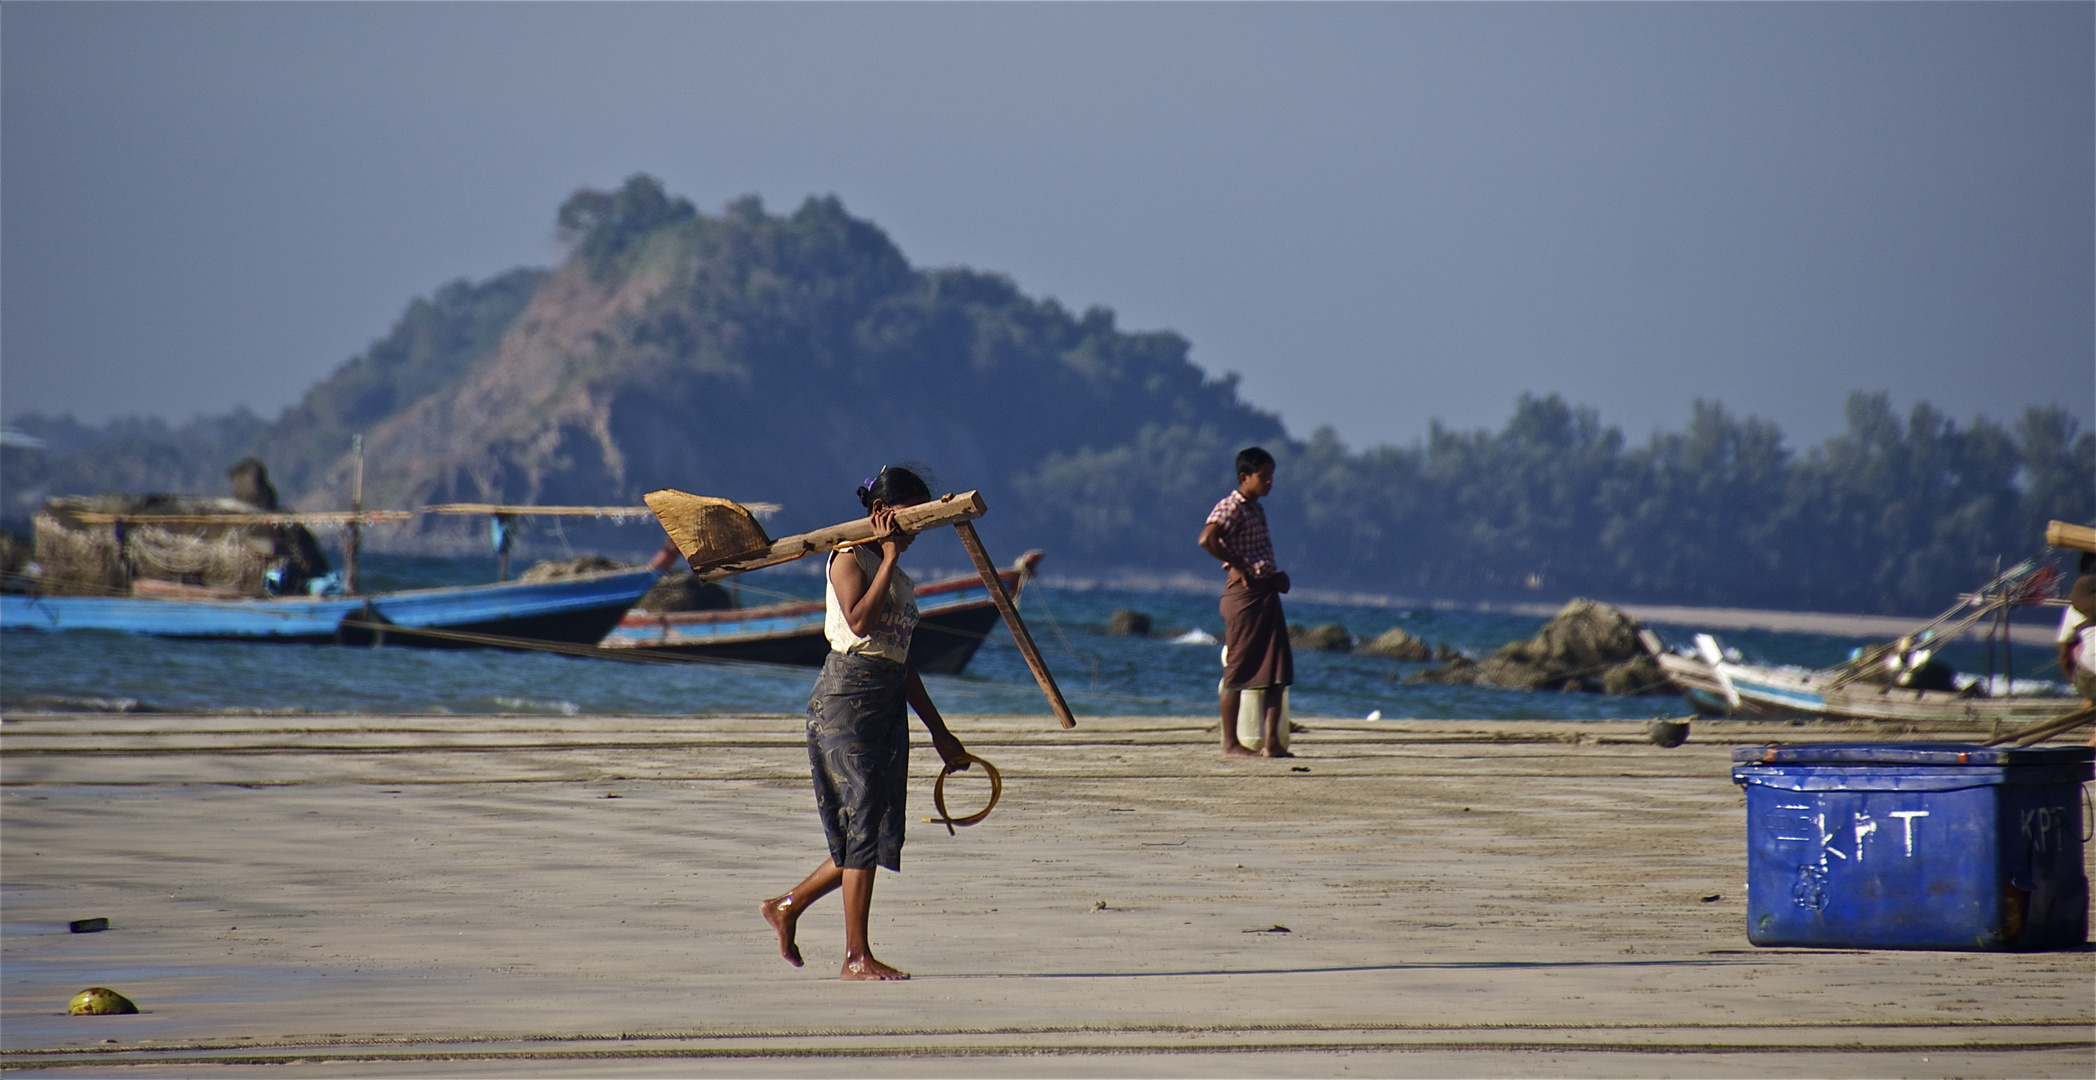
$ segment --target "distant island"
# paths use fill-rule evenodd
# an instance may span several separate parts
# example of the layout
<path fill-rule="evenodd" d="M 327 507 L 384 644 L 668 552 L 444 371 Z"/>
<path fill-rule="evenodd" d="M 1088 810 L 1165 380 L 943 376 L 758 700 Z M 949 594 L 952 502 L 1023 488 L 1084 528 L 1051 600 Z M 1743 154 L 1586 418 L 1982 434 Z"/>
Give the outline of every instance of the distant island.
<path fill-rule="evenodd" d="M 1190 360 L 1191 343 L 1173 332 L 1126 332 L 1104 307 L 1073 312 L 992 272 L 912 266 L 883 231 L 826 197 L 777 215 L 749 196 L 710 216 L 641 174 L 614 191 L 580 190 L 557 211 L 568 255 L 559 266 L 453 283 L 411 303 L 394 329 L 270 421 L 245 410 L 179 425 L 137 417 L 95 426 L 35 413 L 12 418 L 0 458 L 0 517 L 18 533 L 47 496 L 108 491 L 225 492 L 228 465 L 255 455 L 301 508 L 346 508 L 350 435 L 366 435 L 366 506 L 409 507 L 442 502 L 634 504 L 661 486 L 783 504 L 774 532 L 791 532 L 852 516 L 851 488 L 885 461 L 926 462 L 943 489 L 981 488 L 994 511 L 983 523 L 997 550 L 1045 547 L 1062 570 L 1210 571 L 1192 540 L 1208 508 L 1230 485 L 1234 451 L 1255 442 L 1276 453 L 1282 480 L 1268 508 L 1279 546 L 1298 583 L 1454 598 L 1594 596 L 1623 601 L 1895 613 L 1931 611 L 2037 547 L 2046 520 L 2096 521 L 2096 440 L 2058 406 L 2036 406 L 2011 422 L 1957 422 L 1925 403 L 1900 416 L 1883 393 L 1850 395 L 1845 433 L 1798 452 L 1771 423 L 1698 401 L 1683 429 L 1639 444 L 1557 395 L 1521 394 L 1500 431 L 1433 429 L 1417 444 L 1350 450 L 1327 428 L 1301 439 Z M 454 519 L 389 541 L 393 550 L 483 551 L 486 537 Z M 597 530 L 585 542 L 652 546 L 656 537 Z"/>

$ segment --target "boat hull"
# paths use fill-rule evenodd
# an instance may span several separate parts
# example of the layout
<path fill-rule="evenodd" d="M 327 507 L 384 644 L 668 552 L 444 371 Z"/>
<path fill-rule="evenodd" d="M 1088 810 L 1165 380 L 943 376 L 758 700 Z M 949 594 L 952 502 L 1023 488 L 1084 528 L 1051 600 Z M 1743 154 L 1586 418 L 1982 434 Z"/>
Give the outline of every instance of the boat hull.
<path fill-rule="evenodd" d="M 1662 652 L 1654 658 L 1701 715 L 1788 719 L 1812 718 L 1912 723 L 1931 722 L 2029 722 L 2052 718 L 2074 707 L 2073 699 L 2061 697 L 1980 697 L 1854 682 L 1831 688 L 1826 673 L 1727 662 L 1715 665 L 1698 658 Z"/>
<path fill-rule="evenodd" d="M 728 661 L 756 662 L 805 667 L 820 667 L 830 650 L 823 628 L 824 606 L 817 600 L 744 609 L 660 614 L 637 612 L 628 615 L 602 640 L 606 649 L 635 649 Z M 921 618 L 912 639 L 911 661 L 921 673 L 960 674 L 1001 618 L 980 578 L 954 578 L 920 587 L 916 593 Z M 1004 587 L 1016 601 L 1027 575 L 1015 568 L 999 574 Z"/>
<path fill-rule="evenodd" d="M 658 578 L 656 571 L 613 571 L 540 582 L 412 590 L 349 598 L 189 599 L 170 598 L 0 595 L 0 631 L 21 632 L 96 630 L 183 639 L 403 645 L 442 648 L 501 647 L 499 643 L 453 639 L 414 632 L 423 630 L 588 645 L 598 642 Z"/>

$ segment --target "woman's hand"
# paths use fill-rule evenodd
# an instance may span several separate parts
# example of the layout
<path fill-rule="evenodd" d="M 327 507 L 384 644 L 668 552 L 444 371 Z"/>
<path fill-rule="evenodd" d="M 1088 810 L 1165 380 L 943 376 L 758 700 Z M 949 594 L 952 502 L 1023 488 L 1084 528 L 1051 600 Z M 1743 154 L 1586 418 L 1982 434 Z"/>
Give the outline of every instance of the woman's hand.
<path fill-rule="evenodd" d="M 873 530 L 872 539 L 880 546 L 884 559 L 893 560 L 909 547 L 914 537 L 911 533 L 903 530 L 896 524 L 894 509 L 877 501 L 870 513 L 870 520 Z"/>
<path fill-rule="evenodd" d="M 966 751 L 960 741 L 947 730 L 932 732 L 933 745 L 948 769 L 955 771 L 963 771 L 969 768 Z"/>

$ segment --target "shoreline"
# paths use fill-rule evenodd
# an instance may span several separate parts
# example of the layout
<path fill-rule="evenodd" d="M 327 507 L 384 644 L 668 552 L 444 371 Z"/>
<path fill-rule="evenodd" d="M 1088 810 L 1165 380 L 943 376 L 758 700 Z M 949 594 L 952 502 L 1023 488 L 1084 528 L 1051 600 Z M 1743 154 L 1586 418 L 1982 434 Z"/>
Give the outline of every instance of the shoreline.
<path fill-rule="evenodd" d="M 1699 631 L 1747 629 L 1883 640 L 1904 636 L 1927 620 L 1919 617 L 1616 602 L 1596 597 L 1643 622 Z M 1549 619 L 1566 603 L 1432 600 L 1361 591 L 1297 588 L 1289 597 L 1307 603 L 1379 609 L 1414 609 L 1512 614 Z M 1128 574 L 1093 577 L 1041 575 L 1038 580 L 1049 588 L 1077 591 L 1116 590 L 1184 593 L 1220 597 L 1221 585 L 1203 576 L 1184 573 L 1169 575 Z M 2022 623 L 2011 622 L 2009 639 L 2016 645 L 2052 646 L 2056 631 L 2057 609 L 2047 606 L 2038 626 L 2027 613 Z M 1958 636 L 1959 640 L 1984 641 L 1988 628 L 1975 627 Z"/>

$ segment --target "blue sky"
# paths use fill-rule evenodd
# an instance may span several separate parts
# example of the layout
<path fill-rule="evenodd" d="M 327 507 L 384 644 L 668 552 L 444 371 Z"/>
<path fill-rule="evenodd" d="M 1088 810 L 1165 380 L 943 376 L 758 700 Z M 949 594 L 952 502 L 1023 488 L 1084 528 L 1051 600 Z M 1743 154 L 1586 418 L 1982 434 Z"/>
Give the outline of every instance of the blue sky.
<path fill-rule="evenodd" d="M 453 279 L 554 262 L 553 212 L 569 192 L 648 171 L 707 210 L 754 191 L 776 210 L 828 192 L 887 230 L 915 263 L 992 269 L 1071 306 L 1108 305 L 1128 328 L 1178 330 L 1210 372 L 1241 372 L 1244 393 L 1302 434 L 1329 423 L 1352 445 L 1415 440 L 1433 417 L 1461 427 L 1497 425 L 1521 391 L 1561 392 L 1637 436 L 1681 424 L 1697 396 L 1776 420 L 1800 444 L 1833 433 L 1848 390 L 1884 390 L 1967 417 L 2056 403 L 2096 422 L 2096 25 L 2090 4 L 1406 4 L 1390 5 L 8 4 L 0 8 L 0 410 L 187 417 L 244 404 L 270 415 L 389 327 L 409 299 Z"/>

